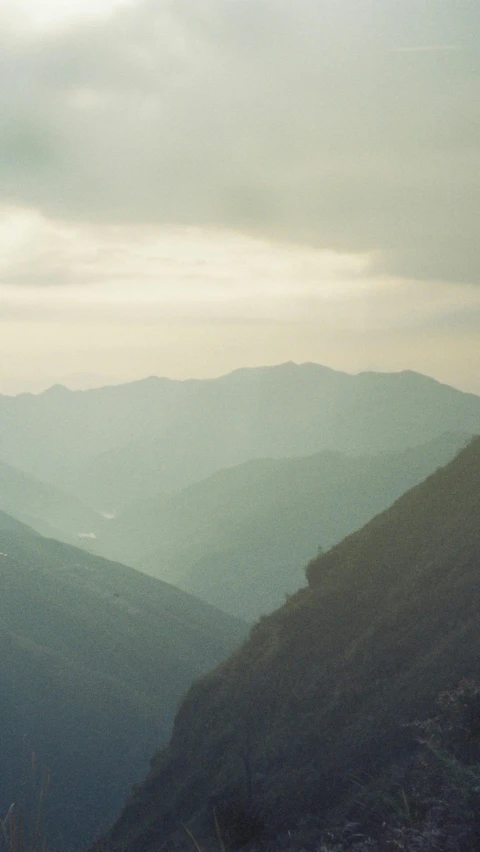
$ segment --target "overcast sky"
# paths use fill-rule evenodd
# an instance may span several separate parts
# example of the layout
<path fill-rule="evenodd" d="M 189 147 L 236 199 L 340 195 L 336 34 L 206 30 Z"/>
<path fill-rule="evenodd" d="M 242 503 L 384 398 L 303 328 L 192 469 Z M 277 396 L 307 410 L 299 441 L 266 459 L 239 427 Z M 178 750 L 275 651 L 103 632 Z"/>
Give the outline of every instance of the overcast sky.
<path fill-rule="evenodd" d="M 156 374 L 177 377 L 217 375 L 239 366 L 311 360 L 349 371 L 414 369 L 480 394 L 480 5 L 477 0 L 46 0 L 3 0 L 0 18 L 0 391 L 37 390 L 58 380 L 77 387 Z"/>

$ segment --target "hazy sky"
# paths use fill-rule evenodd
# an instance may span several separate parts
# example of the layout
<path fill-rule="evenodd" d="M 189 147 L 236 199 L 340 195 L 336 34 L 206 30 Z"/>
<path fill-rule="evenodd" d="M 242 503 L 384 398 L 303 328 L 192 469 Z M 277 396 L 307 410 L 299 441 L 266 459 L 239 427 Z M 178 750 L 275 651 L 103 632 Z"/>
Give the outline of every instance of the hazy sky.
<path fill-rule="evenodd" d="M 480 4 L 474 0 L 95 0 L 2 0 L 0 20 L 0 391 L 38 389 L 57 380 L 80 386 L 156 374 L 176 377 L 216 375 L 242 365 L 312 360 L 345 370 L 411 368 L 480 394 Z"/>

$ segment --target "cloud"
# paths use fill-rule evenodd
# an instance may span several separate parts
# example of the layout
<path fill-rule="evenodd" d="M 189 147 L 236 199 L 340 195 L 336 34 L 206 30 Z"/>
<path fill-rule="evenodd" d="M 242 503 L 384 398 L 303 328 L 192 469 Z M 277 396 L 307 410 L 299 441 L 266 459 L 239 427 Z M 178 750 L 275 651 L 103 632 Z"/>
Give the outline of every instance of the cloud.
<path fill-rule="evenodd" d="M 146 0 L 98 24 L 86 24 L 32 38 L 4 32 L 1 38 L 0 131 L 3 142 L 0 154 L 0 198 L 6 203 L 35 207 L 54 219 L 103 223 L 162 224 L 239 230 L 280 240 L 296 241 L 337 252 L 372 253 L 379 270 L 416 278 L 479 282 L 478 231 L 480 179 L 480 147 L 476 109 L 479 65 L 474 42 L 480 23 L 480 10 L 468 0 L 401 0 L 229 0 Z"/>
<path fill-rule="evenodd" d="M 424 53 L 447 52 L 459 50 L 459 45 L 436 44 L 438 45 L 428 45 L 408 46 L 392 48 L 392 52 L 401 53 Z"/>
<path fill-rule="evenodd" d="M 220 322 L 241 319 L 268 321 L 275 317 L 281 320 L 300 310 L 302 301 L 311 297 L 327 302 L 362 290 L 364 273 L 369 264 L 369 256 L 341 255 L 296 244 L 271 242 L 242 234 L 211 229 L 121 225 L 94 225 L 55 223 L 33 212 L 11 210 L 0 219 L 0 296 L 3 318 L 69 319 L 76 317 L 89 324 L 99 319 L 124 322 L 126 316 L 148 324 L 174 320 Z"/>
<path fill-rule="evenodd" d="M 349 333 L 363 332 L 364 338 L 377 331 L 423 330 L 427 333 L 451 323 L 460 336 L 464 330 L 480 326 L 480 289 L 472 284 L 414 280 L 370 273 L 370 255 L 338 254 L 299 244 L 280 243 L 215 229 L 161 227 L 157 226 L 56 224 L 35 213 L 12 211 L 0 221 L 0 296 L 2 322 L 34 322 L 38 327 L 73 323 L 93 336 L 98 325 L 122 328 L 128 323 L 137 328 L 137 346 L 143 346 L 141 329 L 171 325 L 212 327 L 293 325 L 299 327 L 314 323 L 320 336 L 328 329 Z"/>

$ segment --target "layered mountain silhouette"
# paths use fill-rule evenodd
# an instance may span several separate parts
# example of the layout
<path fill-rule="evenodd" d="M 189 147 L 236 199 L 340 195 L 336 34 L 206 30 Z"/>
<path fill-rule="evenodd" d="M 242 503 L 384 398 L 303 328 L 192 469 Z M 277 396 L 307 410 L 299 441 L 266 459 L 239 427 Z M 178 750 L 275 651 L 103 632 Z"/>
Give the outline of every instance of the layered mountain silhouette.
<path fill-rule="evenodd" d="M 244 649 L 193 687 L 179 711 L 170 746 L 155 756 L 147 783 L 138 789 L 109 838 L 114 849 L 182 848 L 189 825 L 207 850 L 214 814 L 233 827 L 252 812 L 263 836 L 273 838 L 283 828 L 294 833 L 301 819 L 322 819 L 344 803 L 350 776 L 356 771 L 374 776 L 406 751 L 404 724 L 426 712 L 438 690 L 477 670 L 467 650 L 474 643 L 477 547 L 471 519 L 478 508 L 478 441 L 457 460 L 308 567 L 310 587 L 295 594 L 307 561 L 357 528 L 445 461 L 480 427 L 480 399 L 415 373 L 346 375 L 314 364 L 289 365 L 239 371 L 215 380 L 177 382 L 155 377 L 126 385 L 75 393 L 57 385 L 39 396 L 0 397 L 0 511 L 0 572 L 0 629 L 3 645 L 0 687 L 1 814 L 20 807 L 31 787 L 34 801 L 44 768 L 52 773 L 44 823 L 52 844 L 64 849 L 81 845 L 113 820 L 132 784 L 144 775 L 150 754 L 168 737 L 175 708 L 190 683 L 223 659 L 243 636 L 243 624 L 177 589 L 118 563 L 129 562 L 250 620 L 293 594 L 284 607 L 259 622 Z M 463 457 L 468 459 L 460 489 L 452 472 Z M 113 563 L 38 533 L 117 559 Z M 457 654 L 459 667 L 447 678 Z"/>
<path fill-rule="evenodd" d="M 329 450 L 306 458 L 256 460 L 221 471 L 176 493 L 134 503 L 104 528 L 98 547 L 103 547 L 105 554 L 166 580 L 233 614 L 251 621 L 282 604 L 286 595 L 296 591 L 304 581 L 304 565 L 319 548 L 327 549 L 358 528 L 407 490 L 454 456 L 467 440 L 465 436 L 445 435 L 424 445 L 395 454 L 382 454 L 354 457 Z"/>
<path fill-rule="evenodd" d="M 131 384 L 75 393 L 57 385 L 39 396 L 0 397 L 0 459 L 62 489 L 74 492 L 97 511 L 117 511 L 134 499 L 182 488 L 223 468 L 259 458 L 311 455 L 326 449 L 355 454 L 370 452 L 397 452 L 430 440 L 447 431 L 474 434 L 480 426 L 480 397 L 453 389 L 417 373 L 405 372 L 396 374 L 364 373 L 354 376 L 317 365 L 288 363 L 279 366 L 238 370 L 219 379 L 182 382 L 153 378 Z"/>
<path fill-rule="evenodd" d="M 479 678 L 480 623 L 480 437 L 476 439 L 453 460 L 325 554 L 312 560 L 307 569 L 308 585 L 253 628 L 249 641 L 213 672 L 195 683 L 180 706 L 169 746 L 157 753 L 146 781 L 136 790 L 107 839 L 111 851 L 138 852 L 192 848 L 191 836 L 205 849 L 218 830 L 239 847 L 254 836 L 269 841 L 288 831 L 292 848 L 301 848 L 301 831 L 309 822 L 321 825 L 347 805 L 355 781 L 378 778 L 404 759 L 414 747 L 411 732 L 405 726 L 432 713 L 438 693 L 454 689 L 462 678 Z"/>
<path fill-rule="evenodd" d="M 103 530 L 108 528 L 108 520 L 87 506 L 74 496 L 49 484 L 42 482 L 32 475 L 17 469 L 10 465 L 0 462 L 0 510 L 27 524 L 43 535 L 76 545 L 83 539 L 90 541 L 92 547 L 96 537 L 102 537 Z"/>
<path fill-rule="evenodd" d="M 168 737 L 176 706 L 191 680 L 218 663 L 244 637 L 244 625 L 179 590 L 136 571 L 40 535 L 0 511 L 0 634 L 2 651 L 0 669 L 0 752 L 2 756 L 0 791 L 0 812 L 2 819 L 12 804 L 16 814 L 24 805 L 32 818 L 36 815 L 41 781 L 47 773 L 51 777 L 43 808 L 43 827 L 53 848 L 79 848 L 113 820 L 134 783 L 145 773 L 153 748 Z"/>

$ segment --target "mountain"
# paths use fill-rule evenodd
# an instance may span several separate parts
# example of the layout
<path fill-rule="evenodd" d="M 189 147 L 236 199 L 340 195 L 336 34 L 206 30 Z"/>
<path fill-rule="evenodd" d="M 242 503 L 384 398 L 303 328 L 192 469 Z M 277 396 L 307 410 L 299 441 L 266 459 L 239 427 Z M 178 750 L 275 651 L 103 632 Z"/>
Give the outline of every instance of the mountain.
<path fill-rule="evenodd" d="M 376 452 L 397 452 L 432 439 L 447 431 L 474 434 L 480 427 L 480 397 L 458 391 L 419 374 L 408 372 L 393 374 L 365 373 L 354 376 L 317 365 L 287 363 L 280 366 L 239 370 L 218 379 L 180 382 L 152 377 L 132 384 L 74 393 L 58 385 L 37 396 L 0 397 L 0 458 L 80 497 L 98 511 L 118 511 L 133 499 L 172 491 L 205 478 L 220 469 L 260 458 L 311 455 L 326 449 L 353 454 Z"/>
<path fill-rule="evenodd" d="M 42 482 L 33 476 L 0 461 L 0 510 L 20 520 L 42 534 L 74 545 L 84 538 L 93 544 L 96 536 L 102 536 L 102 531 L 108 524 L 108 520 L 92 510 L 75 497 L 51 485 Z"/>
<path fill-rule="evenodd" d="M 168 737 L 176 706 L 192 679 L 218 663 L 244 636 L 243 624 L 163 582 L 40 535 L 0 511 L 0 635 L 2 646 L 0 669 L 0 751 L 1 757 L 0 810 L 3 819 L 13 801 L 18 811 L 25 796 L 34 796 L 43 772 L 50 773 L 50 785 L 44 806 L 44 826 L 52 845 L 62 849 L 78 848 L 107 826 L 121 806 L 133 783 L 145 772 L 153 747 Z M 38 803 L 29 804 L 34 812 Z"/>
<path fill-rule="evenodd" d="M 452 458 L 466 442 L 466 436 L 445 435 L 419 447 L 398 453 L 354 457 L 329 450 L 306 458 L 254 460 L 219 472 L 174 494 L 140 501 L 131 505 L 105 528 L 102 540 L 96 543 L 111 558 L 121 557 L 128 563 L 154 576 L 158 576 L 228 612 L 251 621 L 281 605 L 286 595 L 296 591 L 303 582 L 305 564 L 320 547 L 327 549 L 361 526 L 403 493 Z"/>
<path fill-rule="evenodd" d="M 283 831 L 289 835 L 289 849 L 305 848 L 301 839 L 307 829 L 320 828 L 358 799 L 358 789 L 390 774 L 416 749 L 409 724 L 433 714 L 438 693 L 449 695 L 462 678 L 479 678 L 480 604 L 480 436 L 451 461 L 363 527 L 307 566 L 308 584 L 272 615 L 262 618 L 252 630 L 249 641 L 213 672 L 195 683 L 180 706 L 169 746 L 157 753 L 145 782 L 137 789 L 106 839 L 112 852 L 153 852 L 154 848 L 191 849 L 190 831 L 199 847 L 208 849 L 218 827 L 232 849 L 256 838 L 255 849 L 269 849 Z"/>
<path fill-rule="evenodd" d="M 37 476 L 40 480 L 65 487 L 72 469 L 80 469 L 87 461 L 108 450 L 126 444 L 135 438 L 151 437 L 162 428 L 164 410 L 168 419 L 170 410 L 176 407 L 176 397 L 184 392 L 183 383 L 153 378 L 128 384 L 84 391 L 71 391 L 59 384 L 38 395 L 26 393 L 13 397 L 0 395 L 0 458 L 12 465 Z"/>

